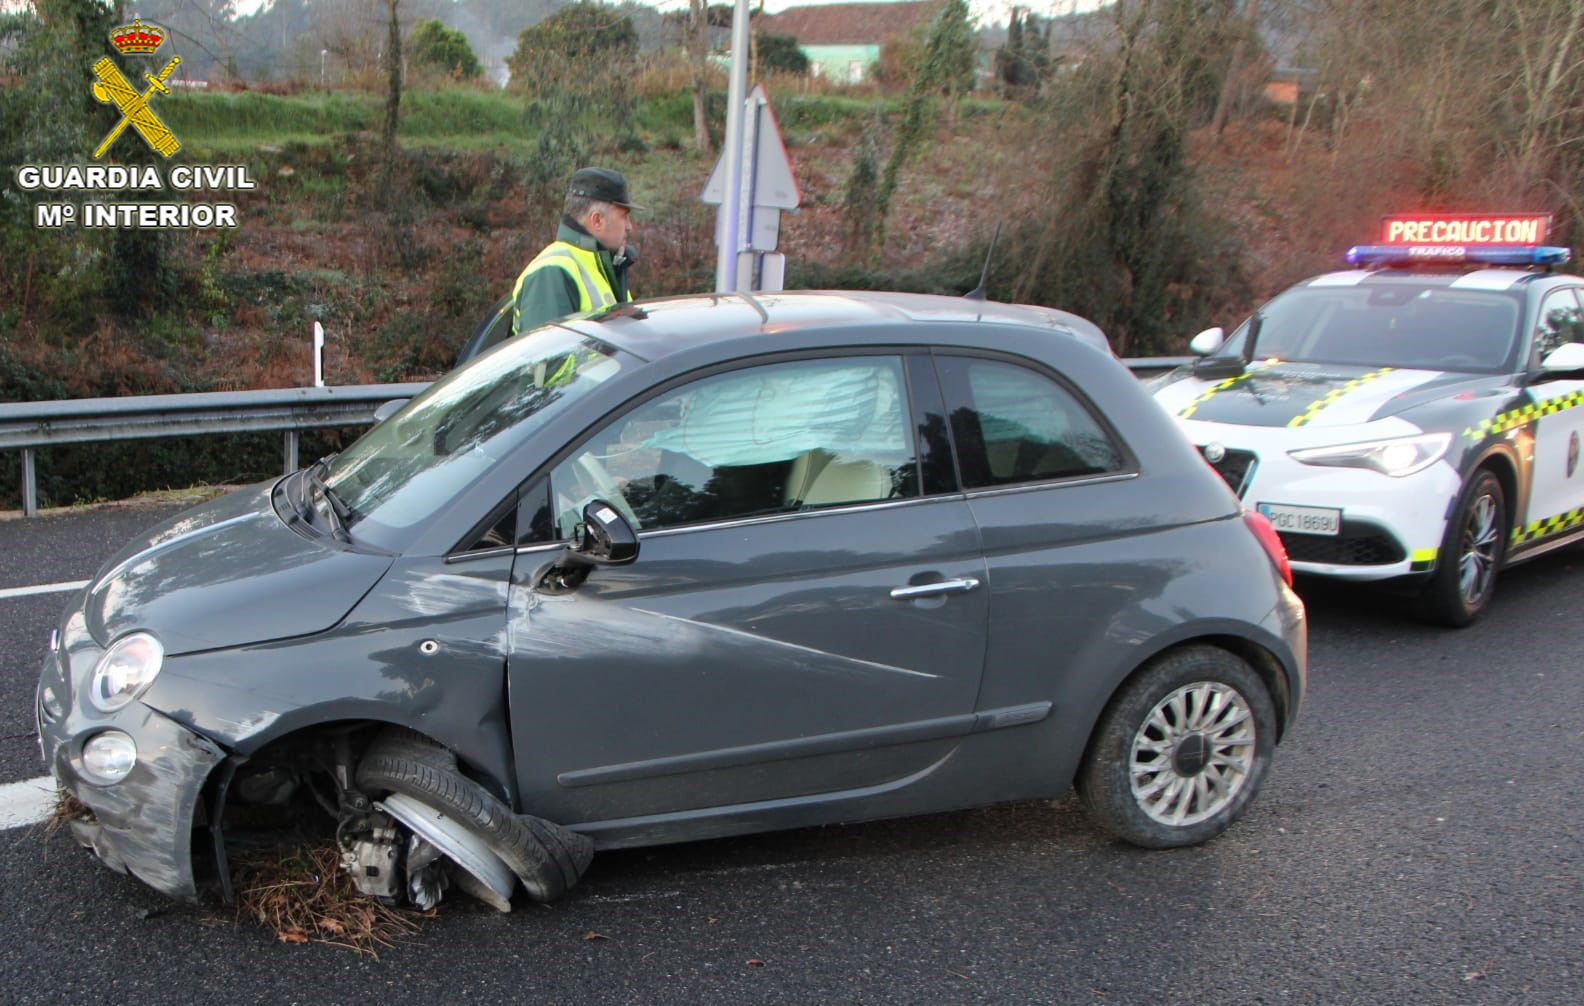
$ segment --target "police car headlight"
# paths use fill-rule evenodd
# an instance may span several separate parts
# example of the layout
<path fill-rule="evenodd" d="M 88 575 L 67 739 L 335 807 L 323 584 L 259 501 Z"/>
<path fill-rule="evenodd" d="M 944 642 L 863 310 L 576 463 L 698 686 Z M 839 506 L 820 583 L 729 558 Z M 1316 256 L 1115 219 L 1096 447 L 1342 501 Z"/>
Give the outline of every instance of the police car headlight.
<path fill-rule="evenodd" d="M 88 697 L 92 705 L 101 712 L 112 712 L 127 705 L 151 684 L 161 669 L 164 653 L 162 644 L 151 634 L 139 632 L 122 637 L 105 652 L 95 666 L 90 679 Z"/>
<path fill-rule="evenodd" d="M 1451 433 L 1436 433 L 1411 437 L 1397 438 L 1291 451 L 1289 455 L 1301 463 L 1318 466 L 1350 467 L 1370 469 L 1392 477 L 1404 477 L 1421 471 L 1438 461 L 1445 453 L 1452 440 Z"/>

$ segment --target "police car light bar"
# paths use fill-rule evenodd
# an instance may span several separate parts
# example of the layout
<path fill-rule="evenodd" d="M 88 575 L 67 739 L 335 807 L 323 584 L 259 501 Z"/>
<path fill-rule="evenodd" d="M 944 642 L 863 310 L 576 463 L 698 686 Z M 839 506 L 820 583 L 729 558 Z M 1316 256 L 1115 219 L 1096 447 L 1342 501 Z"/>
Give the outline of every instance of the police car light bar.
<path fill-rule="evenodd" d="M 1390 264 L 1465 263 L 1499 266 L 1552 266 L 1564 264 L 1571 259 L 1571 249 L 1556 246 L 1516 245 L 1415 245 L 1394 244 L 1354 246 L 1347 251 L 1346 259 L 1349 264 L 1360 266 L 1382 266 Z"/>
<path fill-rule="evenodd" d="M 1507 266 L 1554 266 L 1567 262 L 1571 256 L 1568 248 L 1541 245 L 1549 235 L 1551 215 L 1543 213 L 1510 213 L 1502 214 L 1392 214 L 1383 218 L 1379 238 L 1382 244 L 1357 246 L 1347 252 L 1348 263 L 1363 266 L 1381 266 L 1389 264 L 1456 263 Z"/>

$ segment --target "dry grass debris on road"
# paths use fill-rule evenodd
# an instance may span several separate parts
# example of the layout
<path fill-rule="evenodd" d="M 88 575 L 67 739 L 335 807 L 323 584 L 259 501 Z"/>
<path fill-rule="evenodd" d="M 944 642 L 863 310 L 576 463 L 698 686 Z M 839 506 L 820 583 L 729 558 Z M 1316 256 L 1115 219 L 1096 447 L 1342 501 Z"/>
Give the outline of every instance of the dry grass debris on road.
<path fill-rule="evenodd" d="M 397 941 L 410 939 L 420 933 L 421 921 L 436 914 L 395 909 L 358 894 L 341 868 L 337 848 L 328 846 L 262 849 L 246 854 L 232 863 L 237 893 L 237 918 L 250 918 L 287 943 L 321 943 L 348 949 L 377 958 L 377 948 L 394 946 Z"/>

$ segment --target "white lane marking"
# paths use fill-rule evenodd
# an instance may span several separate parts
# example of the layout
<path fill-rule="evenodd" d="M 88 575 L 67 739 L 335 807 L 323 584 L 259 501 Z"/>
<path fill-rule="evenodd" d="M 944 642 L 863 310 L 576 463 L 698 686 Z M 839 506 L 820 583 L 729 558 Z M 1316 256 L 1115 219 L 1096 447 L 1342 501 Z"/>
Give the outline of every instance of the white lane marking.
<path fill-rule="evenodd" d="M 22 587 L 0 589 L 0 600 L 17 597 L 48 593 L 72 591 L 85 587 L 91 581 L 83 580 Z"/>
<path fill-rule="evenodd" d="M 57 788 L 54 778 L 45 776 L 19 782 L 0 785 L 0 830 L 18 828 L 42 822 L 49 817 L 57 801 Z"/>

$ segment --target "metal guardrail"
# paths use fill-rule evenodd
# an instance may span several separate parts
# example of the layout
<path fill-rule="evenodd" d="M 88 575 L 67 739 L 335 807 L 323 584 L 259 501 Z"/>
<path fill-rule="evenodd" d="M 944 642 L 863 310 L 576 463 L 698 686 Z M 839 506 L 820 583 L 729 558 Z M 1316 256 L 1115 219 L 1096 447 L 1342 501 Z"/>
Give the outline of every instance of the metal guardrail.
<path fill-rule="evenodd" d="M 388 400 L 411 397 L 427 387 L 426 383 L 392 384 L 101 398 L 29 403 L 0 403 L 0 450 L 22 450 L 22 507 L 25 517 L 36 515 L 35 449 L 52 445 L 210 434 L 283 431 L 284 435 L 284 466 L 287 473 L 297 468 L 298 437 L 306 430 L 371 424 L 375 409 Z"/>
<path fill-rule="evenodd" d="M 35 449 L 54 445 L 212 434 L 283 431 L 285 473 L 298 468 L 298 441 L 301 431 L 370 424 L 375 410 L 387 401 L 412 397 L 427 387 L 427 383 L 391 384 L 100 398 L 26 403 L 0 403 L 0 450 L 22 451 L 22 507 L 25 517 L 37 514 Z M 1129 358 L 1122 361 L 1141 379 L 1190 362 L 1192 357 Z"/>

